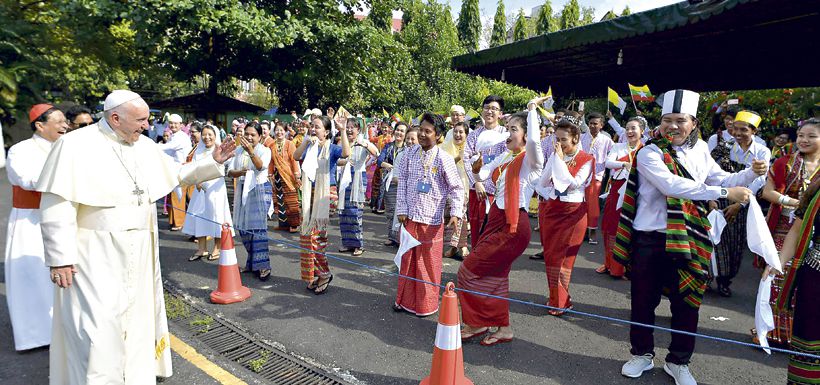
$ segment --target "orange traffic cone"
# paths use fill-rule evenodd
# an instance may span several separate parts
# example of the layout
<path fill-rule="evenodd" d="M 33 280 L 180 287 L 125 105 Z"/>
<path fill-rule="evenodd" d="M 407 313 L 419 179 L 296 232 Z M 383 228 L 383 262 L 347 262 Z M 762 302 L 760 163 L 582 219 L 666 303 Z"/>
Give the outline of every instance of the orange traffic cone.
<path fill-rule="evenodd" d="M 457 296 L 454 291 L 455 285 L 449 282 L 442 298 L 432 363 L 432 368 L 429 376 L 421 381 L 420 385 L 473 385 L 473 382 L 464 375 L 464 367 L 462 350 Z"/>
<path fill-rule="evenodd" d="M 218 287 L 210 294 L 211 302 L 218 304 L 229 304 L 246 300 L 252 295 L 249 288 L 243 286 L 241 280 L 235 252 L 233 238 L 229 225 L 225 223 L 222 228 L 218 276 Z"/>

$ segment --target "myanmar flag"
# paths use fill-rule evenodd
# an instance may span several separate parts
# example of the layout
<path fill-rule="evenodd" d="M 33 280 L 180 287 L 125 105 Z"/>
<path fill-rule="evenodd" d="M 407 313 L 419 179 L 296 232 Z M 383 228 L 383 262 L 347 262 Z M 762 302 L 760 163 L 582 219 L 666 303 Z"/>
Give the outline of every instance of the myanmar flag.
<path fill-rule="evenodd" d="M 648 85 L 644 85 L 640 87 L 633 86 L 632 84 L 628 84 L 630 90 L 631 96 L 633 101 L 640 101 L 651 102 L 655 100 L 655 97 L 651 93 Z"/>

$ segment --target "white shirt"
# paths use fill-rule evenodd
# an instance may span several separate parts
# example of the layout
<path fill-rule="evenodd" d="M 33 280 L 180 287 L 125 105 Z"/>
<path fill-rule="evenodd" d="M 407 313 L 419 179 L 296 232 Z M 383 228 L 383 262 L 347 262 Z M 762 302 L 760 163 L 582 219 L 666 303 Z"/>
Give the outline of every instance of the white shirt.
<path fill-rule="evenodd" d="M 612 140 L 608 137 L 599 133 L 596 137 L 592 137 L 591 133 L 588 132 L 581 135 L 580 141 L 581 149 L 585 152 L 595 157 L 595 180 L 602 181 L 605 171 L 605 164 L 607 155 L 613 144 Z"/>
<path fill-rule="evenodd" d="M 183 164 L 192 148 L 191 138 L 180 129 L 180 130 L 172 134 L 168 143 L 160 144 L 161 150 L 170 156 L 179 164 Z"/>
<path fill-rule="evenodd" d="M 528 112 L 527 125 L 527 134 L 526 151 L 523 164 L 519 173 L 519 208 L 528 208 L 530 199 L 533 195 L 536 182 L 540 177 L 544 162 L 544 158 L 541 147 L 539 120 L 537 111 L 533 110 Z M 483 165 L 478 175 L 479 180 L 483 181 L 490 177 L 495 169 L 509 163 L 514 159 L 511 152 L 507 150 L 488 164 Z M 500 174 L 496 184 L 495 201 L 495 205 L 500 209 L 504 210 L 505 200 L 505 179 L 508 166 Z"/>
<path fill-rule="evenodd" d="M 708 148 L 710 152 L 717 146 L 717 135 L 713 133 L 708 139 Z M 735 138 L 732 135 L 728 134 L 727 130 L 722 130 L 722 137 L 724 141 L 729 142 L 735 142 Z M 765 147 L 767 147 L 766 141 L 756 135 L 753 138 L 754 142 L 759 144 Z"/>
<path fill-rule="evenodd" d="M 765 146 L 753 141 L 749 148 L 745 151 L 736 143 L 732 145 L 732 149 L 730 153 L 730 160 L 745 165 L 748 169 L 751 165 L 753 160 L 765 160 L 766 164 L 770 164 L 771 155 L 771 151 Z M 756 194 L 758 190 L 764 186 L 766 182 L 766 175 L 762 175 L 757 177 L 748 187 Z"/>
<path fill-rule="evenodd" d="M 593 162 L 588 162 L 581 166 L 577 174 L 573 177 L 570 172 L 566 163 L 573 158 L 565 155 L 562 160 L 557 159 L 555 155 L 550 157 L 540 177 L 538 194 L 549 199 L 558 199 L 563 202 L 583 202 L 585 198 L 585 190 L 593 178 L 592 173 Z"/>
<path fill-rule="evenodd" d="M 719 199 L 721 187 L 747 186 L 758 177 L 750 168 L 735 174 L 731 174 L 722 170 L 712 158 L 705 142 L 699 140 L 693 148 L 676 148 L 677 156 L 694 180 L 674 175 L 663 162 L 661 150 L 655 145 L 650 145 L 638 152 L 637 164 L 639 177 L 638 187 L 637 210 L 633 225 L 634 229 L 640 231 L 665 231 L 667 224 L 666 196 L 702 201 Z"/>
<path fill-rule="evenodd" d="M 268 182 L 268 167 L 271 161 L 272 155 L 271 150 L 260 143 L 254 148 L 254 152 L 261 161 L 262 163 L 262 169 L 257 170 L 246 151 L 241 147 L 237 148 L 236 153 L 229 168 L 231 170 L 247 170 L 252 172 L 257 185 L 263 184 Z M 245 179 L 243 175 L 240 179 Z"/>
<path fill-rule="evenodd" d="M 634 150 L 629 148 L 628 143 L 616 143 L 610 150 L 605 163 L 606 167 L 607 168 L 612 170 L 611 174 L 611 178 L 615 180 L 622 180 L 627 178 L 630 171 L 623 166 L 623 162 L 618 159 L 628 156 L 628 154 Z"/>

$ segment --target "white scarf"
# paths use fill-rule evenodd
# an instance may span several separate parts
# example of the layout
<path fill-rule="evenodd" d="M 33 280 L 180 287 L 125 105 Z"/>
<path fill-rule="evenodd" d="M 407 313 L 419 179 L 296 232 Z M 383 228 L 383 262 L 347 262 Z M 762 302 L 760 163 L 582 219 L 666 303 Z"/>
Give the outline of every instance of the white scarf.
<path fill-rule="evenodd" d="M 365 147 L 359 146 L 355 146 L 352 151 L 352 154 L 342 171 L 339 186 L 339 202 L 338 206 L 341 211 L 345 208 L 346 194 L 347 187 L 352 183 L 351 194 L 351 203 L 365 203 L 365 190 L 362 185 L 361 177 L 366 167 L 366 163 L 369 153 Z M 352 182 L 351 181 L 351 168 L 353 169 Z"/>
<path fill-rule="evenodd" d="M 330 196 L 329 161 L 329 156 L 330 144 L 329 140 L 325 140 L 324 144 L 320 150 L 318 144 L 312 145 L 307 154 L 303 163 L 302 184 L 303 201 L 302 204 L 302 235 L 309 235 L 313 228 L 322 228 L 328 225 L 329 219 Z M 309 175 L 312 172 L 315 178 L 315 183 L 312 190 L 311 185 L 312 180 Z M 304 167 L 307 162 L 309 168 Z"/>

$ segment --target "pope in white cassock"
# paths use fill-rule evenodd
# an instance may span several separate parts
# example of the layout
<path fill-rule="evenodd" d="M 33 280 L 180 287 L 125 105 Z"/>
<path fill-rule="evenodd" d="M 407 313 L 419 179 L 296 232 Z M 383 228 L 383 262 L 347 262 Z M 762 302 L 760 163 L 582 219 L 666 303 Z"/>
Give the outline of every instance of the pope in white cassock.
<path fill-rule="evenodd" d="M 54 144 L 36 188 L 42 192 L 41 213 L 46 265 L 51 267 L 51 279 L 59 288 L 54 293 L 54 323 L 50 356 L 50 384 L 154 384 L 157 378 L 172 375 L 170 349 L 159 263 L 156 207 L 154 203 L 180 184 L 192 185 L 224 176 L 223 163 L 233 155 L 236 145 L 230 140 L 214 150 L 213 156 L 181 166 L 161 151 L 160 147 L 141 134 L 148 127 L 149 107 L 139 95 L 130 91 L 118 90 L 108 95 L 104 104 L 104 118 L 97 123 L 66 134 Z"/>
<path fill-rule="evenodd" d="M 34 133 L 31 138 L 20 142 L 10 148 L 8 156 L 7 173 L 9 181 L 12 185 L 12 209 L 9 216 L 5 255 L 5 273 L 6 297 L 14 338 L 15 349 L 21 351 L 49 345 L 51 340 L 52 320 L 52 298 L 54 289 L 49 281 L 49 273 L 44 264 L 44 252 L 40 224 L 40 193 L 34 190 L 53 143 L 68 130 L 66 118 L 60 110 L 48 104 L 37 104 L 30 109 L 29 116 L 30 124 Z"/>

